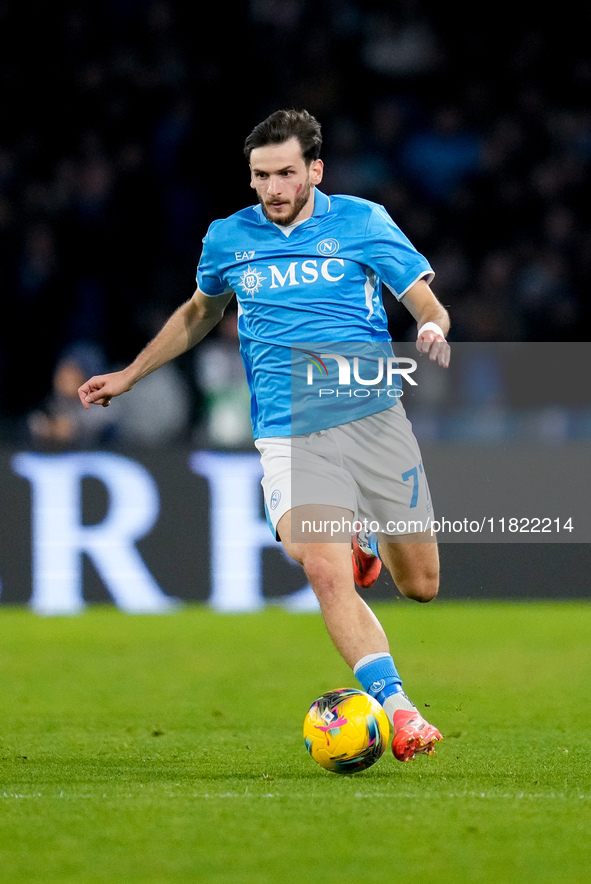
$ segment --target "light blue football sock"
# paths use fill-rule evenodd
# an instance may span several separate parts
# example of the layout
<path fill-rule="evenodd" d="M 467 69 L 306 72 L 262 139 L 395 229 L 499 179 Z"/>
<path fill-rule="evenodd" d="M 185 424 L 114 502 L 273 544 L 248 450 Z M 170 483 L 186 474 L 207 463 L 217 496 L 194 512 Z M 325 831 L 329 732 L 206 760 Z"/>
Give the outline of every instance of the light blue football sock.
<path fill-rule="evenodd" d="M 370 548 L 374 555 L 374 556 L 379 557 L 378 543 L 378 539 L 376 533 L 371 533 L 367 535 L 367 541 Z"/>
<path fill-rule="evenodd" d="M 362 551 L 369 555 L 372 555 L 379 558 L 378 539 L 376 533 L 367 533 L 364 531 L 360 531 L 357 536 L 357 541 Z"/>
<path fill-rule="evenodd" d="M 364 691 L 377 699 L 383 705 L 387 697 L 402 692 L 402 680 L 396 669 L 392 656 L 386 652 L 366 655 L 354 666 L 354 674 L 362 686 Z"/>

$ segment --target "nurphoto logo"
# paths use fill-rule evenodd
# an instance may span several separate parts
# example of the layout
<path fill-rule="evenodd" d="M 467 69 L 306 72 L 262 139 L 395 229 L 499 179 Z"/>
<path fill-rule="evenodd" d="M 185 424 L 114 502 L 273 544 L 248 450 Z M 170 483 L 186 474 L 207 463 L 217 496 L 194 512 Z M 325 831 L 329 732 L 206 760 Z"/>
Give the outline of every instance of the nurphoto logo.
<path fill-rule="evenodd" d="M 346 357 L 339 353 L 331 352 L 316 354 L 312 352 L 305 352 L 304 357 L 307 361 L 306 386 L 314 386 L 319 378 L 321 382 L 330 376 L 327 360 L 334 360 L 338 369 L 337 387 L 348 388 L 340 390 L 332 388 L 320 387 L 317 392 L 320 399 L 324 396 L 344 395 L 367 399 L 372 393 L 383 394 L 399 398 L 402 394 L 400 379 L 404 378 L 411 386 L 418 386 L 411 374 L 417 369 L 417 361 L 409 357 L 381 356 L 375 358 L 363 357 L 363 369 L 360 368 L 360 356 Z M 359 385 L 356 389 L 351 386 L 355 383 Z"/>

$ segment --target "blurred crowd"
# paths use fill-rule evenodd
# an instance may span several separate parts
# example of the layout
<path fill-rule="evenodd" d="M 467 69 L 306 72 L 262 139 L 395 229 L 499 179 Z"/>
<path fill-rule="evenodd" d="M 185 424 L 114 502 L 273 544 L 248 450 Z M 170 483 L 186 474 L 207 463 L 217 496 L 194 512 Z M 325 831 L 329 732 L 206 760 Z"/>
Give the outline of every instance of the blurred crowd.
<path fill-rule="evenodd" d="M 470 21 L 447 5 L 405 0 L 258 0 L 206 8 L 164 0 L 80 0 L 32 5 L 0 0 L 0 79 L 3 93 L 0 134 L 0 279 L 4 317 L 0 332 L 0 430 L 5 441 L 77 445 L 186 440 L 205 444 L 240 445 L 250 438 L 233 312 L 207 343 L 139 385 L 123 407 L 114 404 L 90 424 L 72 404 L 73 379 L 127 363 L 192 291 L 202 239 L 210 222 L 253 202 L 241 145 L 253 125 L 279 106 L 305 107 L 318 116 L 324 130 L 325 192 L 362 195 L 382 203 L 436 270 L 434 289 L 453 315 L 452 341 L 577 341 L 589 315 L 585 284 L 591 268 L 591 130 L 589 30 L 591 14 L 584 4 L 561 21 L 556 10 L 482 10 Z M 410 317 L 391 300 L 388 307 L 394 340 L 412 336 Z"/>

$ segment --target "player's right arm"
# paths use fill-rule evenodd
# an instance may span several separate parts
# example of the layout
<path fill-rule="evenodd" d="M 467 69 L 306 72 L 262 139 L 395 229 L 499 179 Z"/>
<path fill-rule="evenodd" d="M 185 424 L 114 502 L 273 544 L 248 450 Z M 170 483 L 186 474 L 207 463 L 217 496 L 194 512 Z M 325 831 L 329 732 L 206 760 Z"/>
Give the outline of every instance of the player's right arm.
<path fill-rule="evenodd" d="M 132 363 L 122 370 L 91 378 L 79 388 L 78 394 L 83 406 L 87 409 L 92 404 L 108 406 L 112 398 L 130 390 L 141 379 L 191 348 L 205 337 L 221 319 L 228 304 L 233 296 L 233 291 L 214 297 L 205 295 L 198 287 L 192 297 L 178 308 L 170 317 L 160 331 L 140 353 Z"/>

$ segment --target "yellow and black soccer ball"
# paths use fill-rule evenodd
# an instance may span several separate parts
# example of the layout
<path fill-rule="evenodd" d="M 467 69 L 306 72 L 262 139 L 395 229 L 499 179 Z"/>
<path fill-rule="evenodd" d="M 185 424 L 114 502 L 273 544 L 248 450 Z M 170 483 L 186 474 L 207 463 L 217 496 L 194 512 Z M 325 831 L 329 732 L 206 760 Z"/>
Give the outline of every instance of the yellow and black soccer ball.
<path fill-rule="evenodd" d="M 312 758 L 322 767 L 329 771 L 346 774 L 359 772 L 368 768 L 380 759 L 389 741 L 390 727 L 386 713 L 379 702 L 363 691 L 350 688 L 340 688 L 325 693 L 312 703 L 305 718 L 303 733 L 305 745 Z"/>

